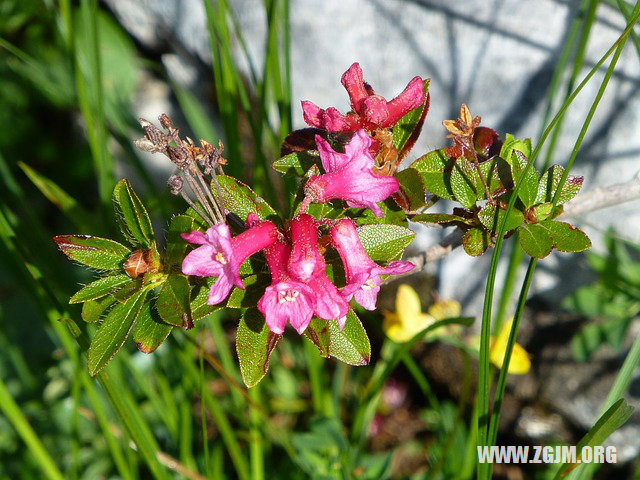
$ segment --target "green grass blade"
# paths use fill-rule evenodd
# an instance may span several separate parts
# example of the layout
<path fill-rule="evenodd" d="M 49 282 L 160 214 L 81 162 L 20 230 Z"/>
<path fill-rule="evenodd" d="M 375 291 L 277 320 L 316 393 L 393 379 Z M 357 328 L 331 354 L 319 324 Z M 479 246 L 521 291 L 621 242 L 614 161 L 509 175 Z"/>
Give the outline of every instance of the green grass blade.
<path fill-rule="evenodd" d="M 64 480 L 64 476 L 58 468 L 44 446 L 40 441 L 38 436 L 29 423 L 27 419 L 11 395 L 2 379 L 0 379 L 0 409 L 16 430 L 29 449 L 36 459 L 43 474 L 50 480 Z"/>
<path fill-rule="evenodd" d="M 489 367 L 489 348 L 491 313 L 497 268 L 506 229 L 506 220 L 515 203 L 520 183 L 514 190 L 505 213 L 505 220 L 502 221 L 498 230 L 497 239 L 492 258 L 486 286 L 481 332 L 480 355 L 477 398 L 479 415 L 478 437 L 479 445 L 488 445 L 489 397 L 490 386 Z M 563 181 L 566 178 L 587 128 L 599 101 L 615 66 L 616 61 L 629 33 L 639 18 L 640 14 L 636 13 L 621 35 L 597 63 L 571 95 L 567 98 L 558 112 L 545 131 L 533 152 L 525 169 L 533 168 L 533 164 L 546 139 L 577 95 L 590 80 L 607 58 L 616 52 L 598 93 L 579 136 L 572 156 L 563 175 Z M 491 465 L 484 464 L 478 470 L 478 478 L 490 478 Z M 560 187 L 564 184 L 561 180 Z"/>

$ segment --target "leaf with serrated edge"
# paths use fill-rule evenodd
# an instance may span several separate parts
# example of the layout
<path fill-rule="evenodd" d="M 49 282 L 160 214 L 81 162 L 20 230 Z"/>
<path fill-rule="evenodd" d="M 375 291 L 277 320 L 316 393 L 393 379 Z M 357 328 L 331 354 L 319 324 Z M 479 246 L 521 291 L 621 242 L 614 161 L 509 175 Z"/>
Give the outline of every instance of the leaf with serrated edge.
<path fill-rule="evenodd" d="M 165 269 L 181 272 L 181 264 L 185 256 L 185 252 L 188 244 L 181 236 L 182 233 L 189 233 L 195 230 L 194 222 L 193 218 L 187 215 L 177 215 L 172 218 L 167 234 L 167 242 L 165 260 Z"/>
<path fill-rule="evenodd" d="M 560 180 L 564 172 L 564 168 L 558 165 L 552 165 L 542 176 L 539 182 L 536 199 L 536 203 L 552 202 L 556 191 L 559 185 Z M 568 176 L 557 201 L 557 205 L 562 205 L 576 196 L 579 192 L 582 186 L 583 181 L 583 177 L 579 176 Z"/>
<path fill-rule="evenodd" d="M 478 217 L 483 226 L 487 228 L 490 231 L 496 232 L 499 226 L 505 217 L 506 210 L 501 208 L 496 213 L 496 206 L 493 204 L 488 204 L 478 212 Z M 524 216 L 522 212 L 514 208 L 509 214 L 506 226 L 506 231 L 512 230 L 518 227 L 524 223 Z"/>
<path fill-rule="evenodd" d="M 116 305 L 109 313 L 93 338 L 88 353 L 88 366 L 90 375 L 95 376 L 112 359 L 124 343 L 133 325 L 141 310 L 149 289 L 144 288 L 129 298 L 125 303 Z"/>
<path fill-rule="evenodd" d="M 473 180 L 475 167 L 472 163 L 460 158 L 456 160 L 450 178 L 450 185 L 456 200 L 466 208 L 468 209 L 475 206 L 477 194 Z"/>
<path fill-rule="evenodd" d="M 298 176 L 304 176 L 311 167 L 319 163 L 319 155 L 317 151 L 303 151 L 299 152 L 294 152 L 289 154 L 274 161 L 272 165 L 275 170 L 281 173 L 297 175 Z"/>
<path fill-rule="evenodd" d="M 436 224 L 451 223 L 461 223 L 469 225 L 473 224 L 472 220 L 456 215 L 451 214 L 439 213 L 435 213 L 431 214 L 420 214 L 415 216 L 410 219 L 413 222 L 427 224 L 438 223 Z"/>
<path fill-rule="evenodd" d="M 145 353 L 151 353 L 157 349 L 166 339 L 170 333 L 173 327 L 162 322 L 161 318 L 157 314 L 151 307 L 151 302 L 146 302 L 143 306 L 134 326 L 132 334 L 133 340 L 137 345 L 139 350 Z"/>
<path fill-rule="evenodd" d="M 588 236 L 578 228 L 565 222 L 553 221 L 548 220 L 542 223 L 551 233 L 554 242 L 554 246 L 558 251 L 565 252 L 580 252 L 589 249 L 592 245 Z"/>
<path fill-rule="evenodd" d="M 118 301 L 110 295 L 96 300 L 92 300 L 84 302 L 82 307 L 81 316 L 84 321 L 88 323 L 95 323 L 101 320 L 104 313 Z"/>
<path fill-rule="evenodd" d="M 87 285 L 73 295 L 69 301 L 70 304 L 86 302 L 86 301 L 98 299 L 115 291 L 127 283 L 131 281 L 131 277 L 125 274 L 120 274 L 103 277 Z"/>
<path fill-rule="evenodd" d="M 181 274 L 170 274 L 164 283 L 158 295 L 156 302 L 156 309 L 163 321 L 170 325 L 187 328 L 193 324 L 190 300 L 190 288 L 188 280 L 186 276 Z"/>
<path fill-rule="evenodd" d="M 450 176 L 450 167 L 454 160 L 446 155 L 446 148 L 442 148 L 428 153 L 419 158 L 409 166 L 418 171 L 422 177 L 426 190 L 439 197 L 450 200 L 455 200 L 448 177 Z"/>
<path fill-rule="evenodd" d="M 472 228 L 465 233 L 462 241 L 465 252 L 472 256 L 480 256 L 486 251 L 489 245 L 489 239 L 487 233 L 477 228 Z"/>
<path fill-rule="evenodd" d="M 250 187 L 236 179 L 225 175 L 218 175 L 217 179 L 222 194 L 224 207 L 238 216 L 244 221 L 246 221 L 248 214 L 252 212 L 257 214 L 260 219 L 265 220 L 269 217 L 277 215 L 273 208 L 263 199 L 256 194 Z M 215 192 L 215 185 L 213 187 Z"/>
<path fill-rule="evenodd" d="M 538 175 L 533 165 L 525 172 L 528 162 L 527 158 L 523 153 L 518 150 L 514 150 L 512 160 L 512 174 L 515 186 L 521 184 L 518 191 L 518 196 L 522 202 L 527 207 L 532 207 L 536 202 L 536 197 L 538 193 Z"/>
<path fill-rule="evenodd" d="M 550 253 L 553 248 L 553 239 L 550 231 L 540 224 L 530 224 L 524 225 L 518 230 L 518 236 L 519 242 L 524 251 L 530 256 L 536 258 L 544 258 Z"/>
<path fill-rule="evenodd" d="M 319 350 L 321 355 L 327 359 L 330 355 L 330 342 L 329 323 L 325 320 L 314 317 L 312 319 L 304 332 L 304 336 L 312 342 Z"/>
<path fill-rule="evenodd" d="M 425 195 L 425 190 L 421 176 L 414 168 L 407 168 L 397 173 L 396 177 L 400 185 L 400 191 L 396 194 L 403 195 L 409 201 L 408 210 L 416 210 L 424 206 L 426 202 Z"/>
<path fill-rule="evenodd" d="M 370 343 L 367 335 L 359 319 L 351 308 L 347 314 L 344 329 L 340 331 L 337 321 L 333 320 L 329 322 L 330 344 L 330 355 L 335 358 L 347 364 L 359 366 L 369 364 L 371 353 Z"/>
<path fill-rule="evenodd" d="M 267 374 L 270 356 L 277 343 L 281 336 L 270 331 L 266 324 L 264 318 L 257 309 L 249 309 L 244 311 L 237 329 L 236 346 L 242 377 L 245 384 L 250 388 L 255 385 Z"/>
<path fill-rule="evenodd" d="M 358 227 L 358 235 L 363 246 L 371 258 L 375 261 L 387 261 L 398 258 L 401 256 L 405 249 L 413 240 L 415 233 L 409 229 L 401 226 L 395 225 L 376 224 Z"/>
<path fill-rule="evenodd" d="M 130 253 L 130 249 L 115 241 L 103 238 L 85 235 L 62 235 L 54 237 L 54 240 L 65 255 L 71 259 L 87 266 L 100 270 L 111 270 L 120 269 L 122 265 Z"/>
<path fill-rule="evenodd" d="M 123 179 L 115 186 L 113 194 L 113 202 L 117 220 L 124 236 L 134 245 L 143 247 L 149 249 L 154 242 L 154 235 L 150 219 L 146 209 L 133 189 L 127 179 Z"/>

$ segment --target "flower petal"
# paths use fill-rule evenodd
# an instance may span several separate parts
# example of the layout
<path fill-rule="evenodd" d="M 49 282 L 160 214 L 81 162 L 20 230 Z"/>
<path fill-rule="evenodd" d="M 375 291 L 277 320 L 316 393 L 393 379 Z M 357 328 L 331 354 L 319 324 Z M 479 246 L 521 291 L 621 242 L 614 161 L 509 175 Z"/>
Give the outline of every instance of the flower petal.
<path fill-rule="evenodd" d="M 220 275 L 223 270 L 223 266 L 217 261 L 215 259 L 217 252 L 211 245 L 203 245 L 190 252 L 184 259 L 182 263 L 182 272 L 186 275 L 193 275 L 207 277 Z"/>
<path fill-rule="evenodd" d="M 210 289 L 209 295 L 206 303 L 209 305 L 215 305 L 225 300 L 229 294 L 233 286 L 228 276 L 222 273 L 217 279 Z"/>

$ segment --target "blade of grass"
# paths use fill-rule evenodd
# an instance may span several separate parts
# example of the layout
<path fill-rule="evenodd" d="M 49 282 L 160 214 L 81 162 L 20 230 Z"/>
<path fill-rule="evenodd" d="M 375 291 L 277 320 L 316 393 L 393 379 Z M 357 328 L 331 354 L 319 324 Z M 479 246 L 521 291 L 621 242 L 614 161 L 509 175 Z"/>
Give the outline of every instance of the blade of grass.
<path fill-rule="evenodd" d="M 569 97 L 574 88 L 578 76 L 584 64 L 585 54 L 589 36 L 593 25 L 599 0 L 590 0 L 584 21 L 582 25 L 582 34 L 578 45 L 578 49 L 574 58 L 574 63 L 571 75 L 566 87 L 565 99 Z M 551 162 L 553 154 L 563 126 L 564 116 L 558 122 L 552 134 L 542 168 L 543 172 L 548 168 Z"/>
<path fill-rule="evenodd" d="M 64 476 L 58 468 L 44 446 L 40 441 L 38 436 L 31 426 L 20 408 L 11 395 L 3 380 L 0 377 L 0 408 L 8 420 L 12 424 L 35 458 L 43 474 L 50 480 L 64 480 Z"/>
<path fill-rule="evenodd" d="M 250 431 L 249 429 L 250 446 L 250 454 L 251 480 L 265 480 L 263 439 L 263 435 L 260 427 L 261 423 L 261 419 L 258 411 L 250 407 L 249 411 Z M 255 403 L 260 404 L 261 402 L 260 386 L 256 385 L 249 390 L 249 394 L 251 398 Z"/>
<path fill-rule="evenodd" d="M 491 312 L 497 267 L 506 225 L 504 221 L 500 224 L 497 241 L 493 254 L 486 288 L 481 337 L 478 398 L 480 415 L 479 420 L 479 438 L 483 446 L 492 444 L 489 435 L 489 404 L 488 400 L 490 387 L 489 370 L 489 341 Z M 623 33 L 578 87 L 567 99 L 546 130 L 528 162 L 524 174 L 533 164 L 538 153 L 549 133 L 564 113 L 577 94 L 609 56 L 613 53 L 613 57 L 594 100 L 581 129 L 553 200 L 554 207 L 557 203 L 558 195 L 564 184 L 601 98 L 612 75 L 629 33 L 640 16 L 640 9 L 634 11 L 634 17 Z M 480 464 L 478 470 L 478 477 L 488 479 L 491 475 L 492 464 Z M 513 207 L 521 183 L 515 189 L 504 214 L 508 215 Z M 505 358 L 503 369 L 507 369 L 510 358 Z M 640 8 L 640 0 L 635 6 Z"/>

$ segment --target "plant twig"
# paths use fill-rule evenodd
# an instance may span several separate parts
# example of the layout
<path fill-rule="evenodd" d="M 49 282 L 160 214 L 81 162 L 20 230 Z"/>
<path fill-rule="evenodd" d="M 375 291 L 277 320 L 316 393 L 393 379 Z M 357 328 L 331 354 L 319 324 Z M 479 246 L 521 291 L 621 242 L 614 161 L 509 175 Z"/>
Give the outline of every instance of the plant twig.
<path fill-rule="evenodd" d="M 559 219 L 578 216 L 583 214 L 640 199 L 640 171 L 632 179 L 626 182 L 606 187 L 601 187 L 580 195 L 565 204 Z M 417 266 L 408 273 L 393 276 L 388 279 L 394 281 L 404 276 L 420 272 L 425 269 L 427 264 L 439 260 L 461 245 L 464 233 L 460 228 L 457 227 L 439 242 L 432 245 L 419 254 L 405 259 Z"/>

